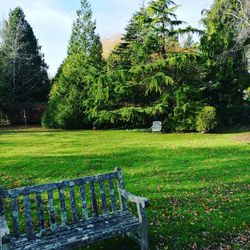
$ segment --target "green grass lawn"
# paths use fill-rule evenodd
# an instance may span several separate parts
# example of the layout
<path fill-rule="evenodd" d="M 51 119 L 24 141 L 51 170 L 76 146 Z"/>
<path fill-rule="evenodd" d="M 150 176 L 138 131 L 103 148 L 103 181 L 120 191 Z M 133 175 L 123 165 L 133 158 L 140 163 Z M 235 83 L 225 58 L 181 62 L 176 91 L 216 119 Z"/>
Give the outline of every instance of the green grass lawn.
<path fill-rule="evenodd" d="M 117 166 L 123 167 L 126 189 L 138 195 L 142 195 L 149 198 L 151 204 L 148 210 L 150 241 L 151 249 L 200 249 L 211 246 L 209 249 L 214 249 L 221 244 L 225 246 L 230 245 L 232 250 L 240 248 L 240 242 L 244 242 L 244 249 L 250 247 L 247 243 L 250 221 L 249 197 L 250 183 L 250 147 L 248 143 L 233 139 L 239 136 L 249 136 L 249 133 L 207 134 L 155 134 L 135 131 L 56 131 L 38 128 L 23 130 L 0 130 L 0 171 L 1 185 L 8 188 L 45 183 L 111 171 Z M 127 240 L 120 239 L 106 241 L 96 246 L 92 246 L 91 249 L 121 249 L 120 244 L 130 249 L 138 249 L 134 243 Z"/>

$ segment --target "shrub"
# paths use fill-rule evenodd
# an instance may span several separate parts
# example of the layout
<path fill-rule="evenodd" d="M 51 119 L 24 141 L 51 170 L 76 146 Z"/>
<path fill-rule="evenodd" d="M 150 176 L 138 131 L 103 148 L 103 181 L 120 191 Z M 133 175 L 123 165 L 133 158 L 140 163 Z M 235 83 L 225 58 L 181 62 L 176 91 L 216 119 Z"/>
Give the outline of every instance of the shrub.
<path fill-rule="evenodd" d="M 213 130 L 214 130 L 217 125 L 216 111 L 215 107 L 211 106 L 206 106 L 201 109 L 196 118 L 196 130 L 199 132 L 209 132 Z"/>

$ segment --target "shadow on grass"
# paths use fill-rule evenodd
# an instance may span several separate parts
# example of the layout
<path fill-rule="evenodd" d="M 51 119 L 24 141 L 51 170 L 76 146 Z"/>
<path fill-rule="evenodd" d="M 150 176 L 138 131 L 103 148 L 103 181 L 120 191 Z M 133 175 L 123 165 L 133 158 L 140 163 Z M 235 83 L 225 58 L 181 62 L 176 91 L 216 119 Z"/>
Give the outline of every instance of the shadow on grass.
<path fill-rule="evenodd" d="M 249 151 L 235 146 L 230 147 L 213 147 L 191 148 L 179 147 L 175 149 L 156 149 L 152 147 L 143 148 L 133 147 L 121 149 L 121 152 L 102 154 L 92 154 L 88 155 L 78 154 L 55 156 L 23 156 L 15 159 L 6 157 L 1 158 L 1 184 L 7 188 L 45 183 L 111 171 L 117 166 L 121 166 L 124 172 L 127 189 L 136 194 L 148 197 L 151 203 L 148 213 L 150 240 L 151 249 L 163 249 L 167 247 L 171 249 L 188 249 L 196 246 L 198 250 L 203 247 L 215 246 L 222 242 L 228 242 L 233 235 L 240 234 L 249 228 L 249 221 L 247 193 L 249 189 Z M 102 242 L 98 245 L 92 246 L 88 249 L 139 249 L 133 242 L 119 238 Z"/>
<path fill-rule="evenodd" d="M 157 185 L 162 182 L 167 185 L 165 177 L 171 183 L 182 182 L 182 184 L 188 182 L 206 182 L 225 181 L 246 176 L 247 171 L 249 167 L 249 150 L 235 146 L 230 147 L 208 147 L 192 148 L 180 147 L 173 149 L 168 148 L 159 150 L 152 147 L 123 149 L 119 152 L 102 154 L 91 154 L 77 153 L 73 154 L 69 152 L 65 156 L 63 152 L 58 156 L 45 155 L 35 156 L 30 155 L 19 157 L 1 157 L 1 166 L 0 173 L 8 175 L 10 179 L 6 180 L 7 187 L 16 187 L 15 178 L 21 181 L 29 180 L 31 184 L 41 183 L 45 180 L 59 180 L 80 177 L 78 176 L 92 175 L 109 171 L 113 171 L 115 167 L 122 166 L 126 176 L 134 177 L 145 182 L 153 182 L 158 179 Z"/>

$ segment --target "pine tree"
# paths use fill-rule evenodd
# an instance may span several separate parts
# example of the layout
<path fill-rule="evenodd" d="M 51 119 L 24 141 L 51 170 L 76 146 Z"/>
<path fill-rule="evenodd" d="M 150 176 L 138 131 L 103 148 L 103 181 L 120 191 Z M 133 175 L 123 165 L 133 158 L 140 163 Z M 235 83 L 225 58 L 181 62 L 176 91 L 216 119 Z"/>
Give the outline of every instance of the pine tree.
<path fill-rule="evenodd" d="M 44 57 L 41 53 L 41 48 L 39 45 L 31 27 L 25 18 L 24 11 L 18 7 L 11 11 L 10 11 L 8 20 L 4 22 L 4 26 L 1 33 L 2 40 L 0 48 L 2 59 L 5 65 L 4 66 L 2 78 L 2 84 L 5 90 L 4 94 L 6 103 L 15 102 L 34 102 L 45 101 L 49 92 L 50 84 L 47 73 L 47 66 L 44 61 Z"/>
<path fill-rule="evenodd" d="M 90 98 L 89 95 L 92 86 L 103 68 L 104 64 L 102 57 L 102 45 L 99 37 L 96 33 L 96 24 L 92 17 L 92 12 L 89 4 L 87 0 L 81 0 L 81 9 L 77 11 L 77 18 L 73 25 L 72 33 L 68 49 L 68 57 L 60 68 L 55 80 L 50 94 L 49 105 L 48 109 L 43 119 L 43 124 L 49 127 L 72 128 L 82 128 L 91 127 L 92 125 L 87 113 L 87 104 Z"/>

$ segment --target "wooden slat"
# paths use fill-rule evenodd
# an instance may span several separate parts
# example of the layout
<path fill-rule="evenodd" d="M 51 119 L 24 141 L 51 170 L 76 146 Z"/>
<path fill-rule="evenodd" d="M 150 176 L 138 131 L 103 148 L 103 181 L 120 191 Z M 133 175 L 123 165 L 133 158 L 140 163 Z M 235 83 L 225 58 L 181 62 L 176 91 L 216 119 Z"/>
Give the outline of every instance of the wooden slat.
<path fill-rule="evenodd" d="M 22 213 L 26 220 L 27 234 L 22 235 L 19 241 L 11 235 L 11 248 L 16 249 L 28 248 L 33 249 L 39 248 L 43 249 L 52 248 L 61 248 L 75 245 L 76 246 L 80 243 L 89 243 L 93 242 L 123 233 L 134 231 L 138 232 L 141 237 L 141 245 L 142 249 L 148 249 L 147 245 L 146 216 L 143 209 L 145 207 L 143 198 L 135 197 L 124 191 L 119 192 L 122 196 L 120 198 L 122 211 L 115 211 L 120 208 L 117 207 L 115 198 L 114 179 L 118 180 L 119 190 L 124 190 L 124 185 L 121 170 L 117 168 L 117 172 L 109 174 L 89 177 L 70 181 L 65 181 L 58 183 L 52 183 L 48 185 L 42 185 L 34 187 L 29 187 L 22 189 L 11 190 L 10 193 L 7 191 L 3 191 L 3 197 L 15 197 L 12 200 L 12 217 L 16 230 L 16 234 L 20 234 L 19 230 L 18 199 L 14 196 L 18 194 L 24 195 L 24 210 Z M 32 232 L 32 211 L 31 196 L 29 192 L 33 193 L 36 197 L 38 221 L 41 228 L 45 226 L 44 218 L 45 214 L 44 208 L 42 202 L 42 195 L 43 189 L 47 192 L 48 198 L 48 213 L 49 211 L 51 229 L 46 229 L 38 234 L 36 239 L 30 237 L 36 232 Z M 62 223 L 65 227 L 57 226 L 56 210 L 54 202 L 53 191 L 58 189 L 60 202 Z M 123 196 L 132 201 L 138 202 L 138 209 L 139 219 L 135 218 L 126 208 L 126 202 L 124 205 L 122 200 Z M 67 223 L 67 212 L 64 189 L 69 189 L 70 201 L 74 223 Z M 79 218 L 76 200 L 76 189 L 80 187 L 80 196 L 82 204 L 82 209 L 83 219 L 88 220 L 83 223 Z M 106 183 L 107 179 L 108 182 L 113 213 L 108 213 L 107 202 L 107 197 L 105 193 Z M 93 211 L 93 215 L 89 216 L 87 206 L 87 200 L 86 195 L 89 198 L 89 194 L 91 198 Z M 98 209 L 99 204 L 99 198 L 100 196 L 103 216 L 97 216 L 102 213 Z M 86 194 L 84 188 L 87 183 L 90 187 L 90 193 Z M 0 200 L 0 215 L 4 215 L 3 208 Z M 96 194 L 97 189 L 101 192 Z M 0 192 L 0 198 L 1 200 L 1 190 Z M 61 240 L 58 240 L 59 235 Z"/>
<path fill-rule="evenodd" d="M 81 185 L 80 188 L 80 195 L 82 206 L 82 213 L 83 219 L 87 219 L 86 220 L 89 218 L 88 213 L 87 203 L 86 198 L 85 190 L 83 185 Z"/>
<path fill-rule="evenodd" d="M 86 224 L 80 228 L 76 226 L 69 225 L 66 230 L 60 230 L 55 234 L 58 238 L 60 237 L 61 241 L 55 241 L 55 236 L 49 232 L 46 235 L 43 240 L 38 239 L 38 243 L 40 240 L 39 249 L 70 249 L 74 246 L 78 248 L 81 243 L 84 245 L 88 244 L 104 239 L 124 233 L 131 231 L 136 231 L 140 225 L 137 218 L 129 216 L 116 216 L 112 215 L 110 219 L 106 218 L 104 219 L 100 217 L 93 219 L 95 219 L 92 225 Z M 13 249 L 24 249 L 23 245 L 13 242 Z M 31 249 L 35 249 L 36 240 L 27 247 Z M 98 223 L 97 222 L 98 218 L 100 219 Z"/>
<path fill-rule="evenodd" d="M 113 183 L 112 179 L 110 179 L 108 180 L 109 186 L 109 190 L 111 201 L 112 210 L 113 212 L 117 210 L 117 208 L 115 196 L 115 192 Z"/>
<path fill-rule="evenodd" d="M 19 214 L 18 209 L 19 211 L 18 204 L 18 200 L 16 197 L 12 199 L 12 218 L 13 228 L 14 234 L 17 238 L 20 234 L 19 223 Z"/>
<path fill-rule="evenodd" d="M 24 208 L 26 223 L 26 229 L 28 237 L 28 238 L 32 238 L 32 223 L 31 210 L 31 206 L 30 197 L 27 195 L 25 195 L 24 198 Z"/>
<path fill-rule="evenodd" d="M 93 181 L 92 183 L 91 181 L 90 186 L 90 191 L 92 204 L 93 214 L 94 217 L 98 217 L 98 209 L 96 197 L 95 188 Z"/>
<path fill-rule="evenodd" d="M 117 173 L 118 186 L 119 190 L 124 190 L 124 183 L 123 179 L 122 172 L 121 168 L 118 167 L 117 169 L 116 167 Z M 126 200 L 123 196 L 120 195 L 120 191 L 119 194 L 120 204 L 121 210 L 125 210 L 127 209 Z"/>
<path fill-rule="evenodd" d="M 100 193 L 102 202 L 102 210 L 103 214 L 106 214 L 107 212 L 107 207 L 106 196 L 104 187 L 104 183 L 103 180 L 99 180 L 100 189 Z"/>
<path fill-rule="evenodd" d="M 71 180 L 67 180 L 59 182 L 46 184 L 33 186 L 17 188 L 17 189 L 4 190 L 4 198 L 13 198 L 22 195 L 27 195 L 33 193 L 43 192 L 47 192 L 49 190 L 53 190 L 65 188 L 68 188 L 73 185 L 75 186 L 79 186 L 85 184 L 85 183 L 98 182 L 99 179 L 106 180 L 110 178 L 117 178 L 117 172 L 110 172 L 112 173 L 102 174 L 103 175 L 90 176 L 82 178 Z"/>
<path fill-rule="evenodd" d="M 67 212 L 66 208 L 65 199 L 64 190 L 62 189 L 57 190 L 59 191 L 59 196 L 61 211 L 61 222 L 63 226 L 65 226 L 67 222 Z"/>
<path fill-rule="evenodd" d="M 4 198 L 4 192 L 3 188 L 0 187 L 0 216 L 4 216 L 5 214 Z"/>
<path fill-rule="evenodd" d="M 48 190 L 47 195 L 48 193 L 48 210 L 50 217 L 50 221 L 51 229 L 55 229 L 57 225 L 56 224 L 55 210 L 54 203 L 53 192 L 52 190 Z"/>
<path fill-rule="evenodd" d="M 37 213 L 39 225 L 40 229 L 44 229 L 45 225 L 44 224 L 44 215 L 42 201 L 41 193 L 36 193 L 36 197 L 37 209 Z"/>
<path fill-rule="evenodd" d="M 70 192 L 70 200 L 72 211 L 72 216 L 75 223 L 78 219 L 77 209 L 75 195 L 74 186 L 73 186 L 69 188 Z"/>

